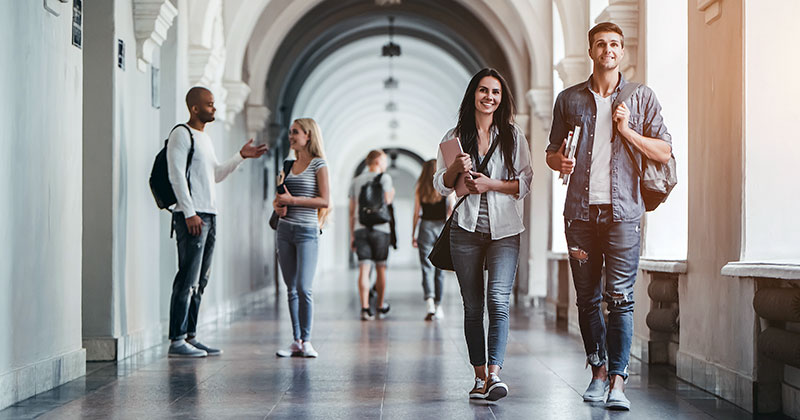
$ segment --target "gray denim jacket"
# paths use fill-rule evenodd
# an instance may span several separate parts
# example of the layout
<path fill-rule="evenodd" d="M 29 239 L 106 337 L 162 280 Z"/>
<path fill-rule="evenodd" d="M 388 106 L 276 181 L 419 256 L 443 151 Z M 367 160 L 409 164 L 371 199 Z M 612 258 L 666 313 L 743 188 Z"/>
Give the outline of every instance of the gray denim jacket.
<path fill-rule="evenodd" d="M 582 127 L 575 155 L 576 162 L 568 187 L 564 210 L 564 219 L 589 221 L 589 186 L 596 113 L 596 104 L 590 88 L 591 76 L 588 80 L 564 90 L 558 96 L 554 107 L 552 124 L 547 151 L 558 151 L 563 140 L 568 137 L 568 132 L 576 126 Z M 612 140 L 611 173 L 611 202 L 614 222 L 639 220 L 644 212 L 644 206 L 640 191 L 638 174 L 624 148 L 621 137 L 616 131 Z M 630 111 L 629 126 L 642 135 L 648 137 L 661 139 L 671 144 L 671 137 L 661 115 L 661 107 L 653 91 L 645 85 L 641 85 L 626 103 Z M 613 101 L 627 82 L 620 73 L 620 81 L 612 97 Z M 641 165 L 642 156 L 635 147 L 630 146 L 637 160 L 637 165 Z"/>

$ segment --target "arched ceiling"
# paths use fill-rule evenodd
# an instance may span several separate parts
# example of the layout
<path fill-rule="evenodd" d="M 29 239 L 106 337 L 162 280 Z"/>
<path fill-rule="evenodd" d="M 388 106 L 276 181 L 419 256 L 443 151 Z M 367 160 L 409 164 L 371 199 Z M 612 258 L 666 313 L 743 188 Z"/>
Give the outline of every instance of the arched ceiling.
<path fill-rule="evenodd" d="M 457 111 L 465 87 L 471 75 L 461 62 L 436 45 L 423 40 L 407 36 L 397 36 L 394 41 L 402 47 L 402 56 L 393 59 L 393 75 L 399 82 L 398 88 L 390 91 L 384 88 L 383 81 L 388 77 L 389 59 L 380 55 L 381 47 L 388 39 L 384 35 L 361 39 L 341 47 L 315 66 L 296 95 L 293 108 L 286 111 L 290 120 L 301 117 L 313 117 L 322 128 L 332 179 L 348 178 L 352 173 L 351 169 L 361 161 L 369 149 L 399 147 L 407 149 L 427 160 L 436 156 L 436 147 L 444 133 L 455 124 Z M 390 99 L 397 104 L 397 110 L 390 112 L 385 109 Z M 394 130 L 389 127 L 393 120 L 398 125 Z"/>

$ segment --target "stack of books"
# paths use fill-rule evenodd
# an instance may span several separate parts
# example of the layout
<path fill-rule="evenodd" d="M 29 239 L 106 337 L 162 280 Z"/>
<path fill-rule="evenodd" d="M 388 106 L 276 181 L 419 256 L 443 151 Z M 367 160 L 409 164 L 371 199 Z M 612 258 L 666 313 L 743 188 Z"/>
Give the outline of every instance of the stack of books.
<path fill-rule="evenodd" d="M 581 126 L 575 126 L 573 130 L 569 132 L 564 151 L 565 156 L 570 159 L 574 160 L 578 142 L 580 138 Z M 568 185 L 570 178 L 570 174 L 560 174 L 558 179 L 562 179 L 562 185 Z"/>

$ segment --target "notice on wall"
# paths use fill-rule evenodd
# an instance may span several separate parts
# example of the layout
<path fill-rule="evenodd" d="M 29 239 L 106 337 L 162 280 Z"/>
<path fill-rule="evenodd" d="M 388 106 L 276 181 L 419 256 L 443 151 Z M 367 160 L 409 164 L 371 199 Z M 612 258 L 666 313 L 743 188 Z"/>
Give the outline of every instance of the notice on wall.
<path fill-rule="evenodd" d="M 72 31 L 72 44 L 81 50 L 82 46 L 82 0 L 73 0 L 73 8 Z"/>

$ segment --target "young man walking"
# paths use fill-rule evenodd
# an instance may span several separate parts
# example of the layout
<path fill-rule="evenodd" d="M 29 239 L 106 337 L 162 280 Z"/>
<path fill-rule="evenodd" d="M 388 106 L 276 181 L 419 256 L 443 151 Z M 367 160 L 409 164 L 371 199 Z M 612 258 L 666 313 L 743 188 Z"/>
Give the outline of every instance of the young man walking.
<path fill-rule="evenodd" d="M 186 103 L 190 113 L 188 128 L 179 126 L 171 132 L 167 147 L 167 156 L 169 179 L 177 199 L 172 221 L 177 240 L 179 268 L 174 280 L 170 305 L 169 337 L 171 341 L 168 357 L 202 357 L 222 354 L 222 350 L 209 347 L 197 340 L 196 335 L 199 308 L 204 290 L 209 280 L 210 268 L 215 241 L 215 225 L 216 205 L 214 184 L 222 181 L 247 158 L 258 158 L 267 151 L 266 145 L 255 146 L 251 138 L 236 155 L 222 163 L 218 163 L 210 137 L 204 131 L 205 125 L 215 120 L 214 95 L 203 87 L 194 87 L 186 94 Z M 193 140 L 194 149 L 187 176 L 187 161 Z"/>
<path fill-rule="evenodd" d="M 356 252 L 359 262 L 359 276 L 358 280 L 361 308 L 361 320 L 374 320 L 375 315 L 369 305 L 370 273 L 371 266 L 373 262 L 376 270 L 377 311 L 383 316 L 389 312 L 390 306 L 384 303 L 386 280 L 386 266 L 391 238 L 388 207 L 385 214 L 385 222 L 373 224 L 369 223 L 360 216 L 364 214 L 362 207 L 367 204 L 364 200 L 370 201 L 370 192 L 374 190 L 374 180 L 379 182 L 383 196 L 383 204 L 380 203 L 380 197 L 373 197 L 379 202 L 374 204 L 375 210 L 379 207 L 387 207 L 392 203 L 395 193 L 390 175 L 385 172 L 387 167 L 387 155 L 381 150 L 371 150 L 366 157 L 367 170 L 353 179 L 349 193 L 350 202 L 349 206 L 351 249 Z"/>
<path fill-rule="evenodd" d="M 624 54 L 624 38 L 622 30 L 613 23 L 603 22 L 588 31 L 589 55 L 593 63 L 593 72 L 589 79 L 560 93 L 554 106 L 553 121 L 547 149 L 547 163 L 550 168 L 570 176 L 564 211 L 566 237 L 579 311 L 579 325 L 592 375 L 590 385 L 583 395 L 584 401 L 603 401 L 607 390 L 606 407 L 610 409 L 630 410 L 630 403 L 624 394 L 633 328 L 633 289 L 638 267 L 640 244 L 640 221 L 645 209 L 640 191 L 637 169 L 644 158 L 666 163 L 671 155 L 671 138 L 661 116 L 661 107 L 650 87 L 640 85 L 627 100 L 612 108 L 618 96 L 628 83 L 618 69 Z M 581 127 L 574 160 L 565 156 L 565 140 L 576 127 Z M 609 316 L 606 328 L 601 307 L 602 299 L 608 304 Z M 638 162 L 633 162 L 623 143 L 627 143 Z"/>

